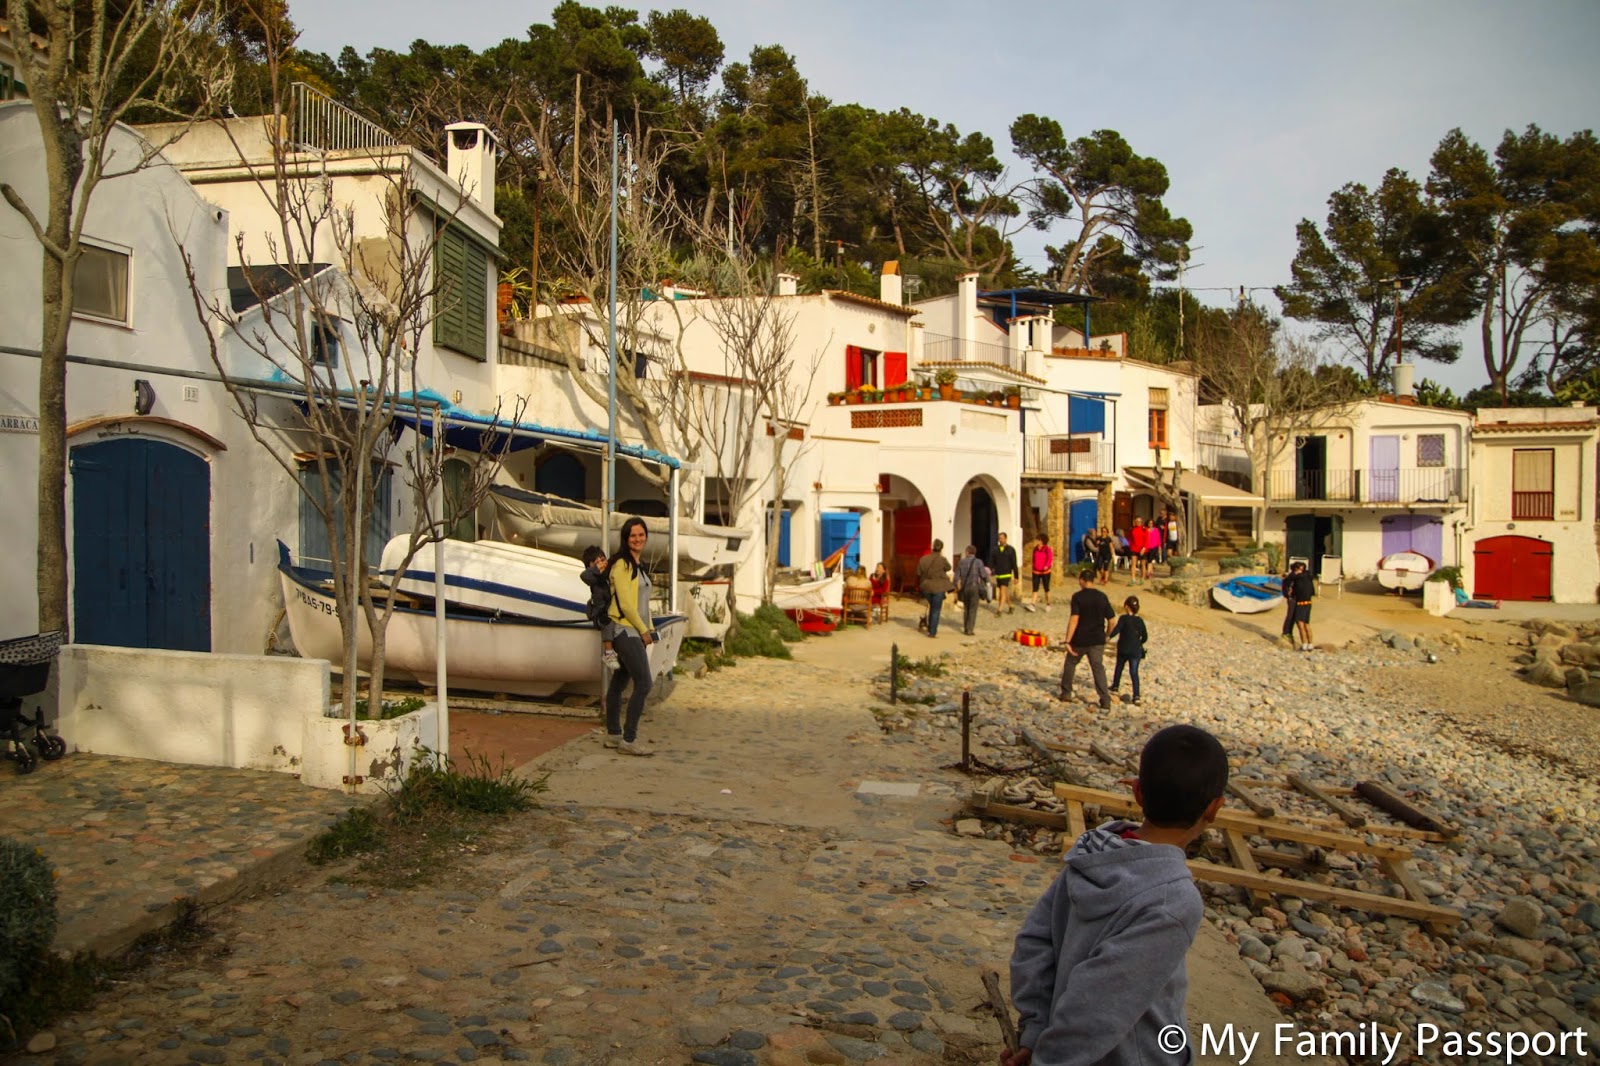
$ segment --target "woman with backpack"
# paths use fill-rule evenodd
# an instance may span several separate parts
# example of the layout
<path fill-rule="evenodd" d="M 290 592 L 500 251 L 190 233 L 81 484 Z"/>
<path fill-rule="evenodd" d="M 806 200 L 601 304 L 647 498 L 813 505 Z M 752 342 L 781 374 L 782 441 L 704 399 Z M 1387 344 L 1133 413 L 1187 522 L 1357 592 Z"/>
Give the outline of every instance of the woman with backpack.
<path fill-rule="evenodd" d="M 963 607 L 963 631 L 965 635 L 974 635 L 979 603 L 985 593 L 988 579 L 983 563 L 978 559 L 976 546 L 969 544 L 955 568 L 955 583 L 959 599 Z"/>

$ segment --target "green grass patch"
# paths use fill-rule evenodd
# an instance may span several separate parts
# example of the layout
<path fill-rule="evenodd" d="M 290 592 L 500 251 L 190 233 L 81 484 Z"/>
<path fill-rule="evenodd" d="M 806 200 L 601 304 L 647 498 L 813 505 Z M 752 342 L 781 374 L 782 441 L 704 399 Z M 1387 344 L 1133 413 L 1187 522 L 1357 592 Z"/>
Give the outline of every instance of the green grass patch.
<path fill-rule="evenodd" d="M 940 658 L 928 657 L 918 660 L 914 660 L 902 653 L 896 660 L 897 672 L 902 675 L 918 675 L 928 677 L 943 677 L 946 671 L 946 665 Z"/>
<path fill-rule="evenodd" d="M 419 710 L 427 704 L 422 697 L 410 696 L 395 700 L 383 700 L 380 709 L 379 720 L 391 720 Z M 368 699 L 362 698 L 356 701 L 357 720 L 372 720 Z"/>
<path fill-rule="evenodd" d="M 497 825 L 507 816 L 531 809 L 547 786 L 547 778 L 530 779 L 518 776 L 502 762 L 497 767 L 485 757 L 468 753 L 441 769 L 431 756 L 417 762 L 401 785 L 388 793 L 386 805 L 353 809 L 308 844 L 307 860 L 318 865 L 351 859 L 357 860 L 353 869 L 340 873 L 339 880 L 386 887 L 410 887 L 424 883 L 449 867 L 452 856 L 482 848 Z"/>

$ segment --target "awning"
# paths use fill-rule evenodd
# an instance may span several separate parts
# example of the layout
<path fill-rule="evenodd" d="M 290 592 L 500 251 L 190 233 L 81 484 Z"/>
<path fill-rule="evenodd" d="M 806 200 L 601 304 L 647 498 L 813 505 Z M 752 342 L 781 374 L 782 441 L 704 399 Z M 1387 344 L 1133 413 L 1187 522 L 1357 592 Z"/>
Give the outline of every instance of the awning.
<path fill-rule="evenodd" d="M 1190 470 L 1182 470 L 1177 488 L 1184 494 L 1193 497 L 1202 504 L 1212 506 L 1262 507 L 1266 504 L 1262 497 Z M 1127 467 L 1123 470 L 1129 477 L 1147 486 L 1154 487 L 1158 475 L 1153 467 Z M 1162 473 L 1163 480 L 1170 475 Z"/>
<path fill-rule="evenodd" d="M 442 413 L 446 443 L 459 449 L 480 453 L 502 449 L 514 451 L 547 442 L 592 452 L 603 452 L 607 438 L 602 433 L 519 422 L 452 410 Z M 635 458 L 673 469 L 681 468 L 681 460 L 642 446 L 618 442 L 616 455 Z M 425 436 L 433 436 L 434 418 L 432 411 L 402 410 L 396 412 L 395 420 Z"/>

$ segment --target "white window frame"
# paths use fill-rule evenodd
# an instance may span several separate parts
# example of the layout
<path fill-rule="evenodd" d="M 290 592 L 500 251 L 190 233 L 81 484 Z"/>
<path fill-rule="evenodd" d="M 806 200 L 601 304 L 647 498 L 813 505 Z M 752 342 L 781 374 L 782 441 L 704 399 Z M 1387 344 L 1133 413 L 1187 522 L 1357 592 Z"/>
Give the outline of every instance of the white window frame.
<path fill-rule="evenodd" d="M 131 327 L 134 298 L 134 280 L 133 249 L 128 246 L 93 238 L 81 237 L 80 244 L 84 249 L 122 256 L 126 264 L 126 270 L 123 287 L 124 315 L 120 318 L 76 307 L 79 291 L 75 274 L 74 278 L 74 305 L 71 312 L 74 318 L 92 322 Z M 80 256 L 79 265 L 84 260 Z"/>

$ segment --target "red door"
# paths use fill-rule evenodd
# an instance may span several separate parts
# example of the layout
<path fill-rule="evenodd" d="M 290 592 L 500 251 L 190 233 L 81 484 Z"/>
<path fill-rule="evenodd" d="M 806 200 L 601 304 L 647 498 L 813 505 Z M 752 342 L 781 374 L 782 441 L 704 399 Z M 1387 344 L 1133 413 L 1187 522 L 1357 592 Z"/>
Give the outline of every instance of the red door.
<path fill-rule="evenodd" d="M 1474 546 L 1474 598 L 1531 601 L 1551 601 L 1553 547 L 1549 542 L 1523 536 L 1501 536 L 1481 540 Z"/>

